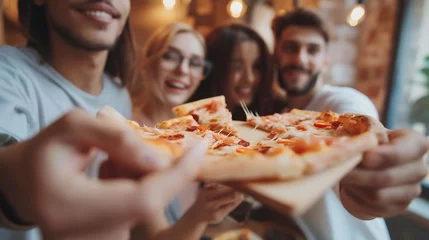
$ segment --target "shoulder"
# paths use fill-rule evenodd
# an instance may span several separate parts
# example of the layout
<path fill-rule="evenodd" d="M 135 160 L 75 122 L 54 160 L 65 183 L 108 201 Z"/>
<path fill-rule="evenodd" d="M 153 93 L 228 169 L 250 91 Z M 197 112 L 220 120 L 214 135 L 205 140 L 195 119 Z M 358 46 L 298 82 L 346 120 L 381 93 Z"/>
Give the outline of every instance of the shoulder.
<path fill-rule="evenodd" d="M 0 60 L 2 63 L 13 62 L 36 62 L 42 60 L 41 56 L 38 53 L 35 49 L 27 47 L 19 47 L 7 46 L 8 45 L 0 47 Z"/>
<path fill-rule="evenodd" d="M 34 65 L 41 64 L 41 58 L 39 54 L 38 54 L 36 50 L 25 47 L 20 47 L 2 46 L 0 49 L 0 81 L 5 81 L 5 76 L 10 78 L 10 75 L 15 76 L 26 75 L 23 73 L 31 71 L 36 71 L 37 67 Z"/>

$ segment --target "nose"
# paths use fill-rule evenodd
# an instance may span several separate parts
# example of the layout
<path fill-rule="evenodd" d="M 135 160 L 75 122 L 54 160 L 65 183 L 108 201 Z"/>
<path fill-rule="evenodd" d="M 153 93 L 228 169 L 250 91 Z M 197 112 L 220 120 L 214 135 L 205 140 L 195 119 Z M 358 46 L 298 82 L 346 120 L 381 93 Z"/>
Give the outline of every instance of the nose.
<path fill-rule="evenodd" d="M 177 69 L 179 74 L 180 73 L 181 75 L 185 75 L 189 74 L 190 69 L 189 68 L 189 61 L 186 59 L 185 59 L 178 65 Z"/>
<path fill-rule="evenodd" d="M 297 62 L 302 65 L 306 65 L 308 61 L 308 54 L 306 50 L 307 49 L 301 48 L 297 54 Z"/>
<path fill-rule="evenodd" d="M 251 66 L 249 67 L 247 67 L 245 72 L 244 81 L 249 84 L 253 84 L 251 83 L 255 82 L 256 78 L 253 67 Z"/>

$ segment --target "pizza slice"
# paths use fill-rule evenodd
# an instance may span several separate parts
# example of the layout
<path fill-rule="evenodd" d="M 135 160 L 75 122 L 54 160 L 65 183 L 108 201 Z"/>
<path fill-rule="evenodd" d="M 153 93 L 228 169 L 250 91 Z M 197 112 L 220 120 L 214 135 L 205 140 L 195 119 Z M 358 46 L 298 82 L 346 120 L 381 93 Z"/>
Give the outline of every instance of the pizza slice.
<path fill-rule="evenodd" d="M 220 132 L 225 134 L 229 134 L 236 135 L 237 131 L 234 126 L 232 119 L 232 115 L 226 106 L 225 98 L 226 97 L 222 96 L 215 97 L 204 99 L 197 101 L 184 104 L 173 108 L 173 112 L 179 117 L 190 115 L 201 125 L 209 127 L 209 129 L 216 132 Z"/>
<path fill-rule="evenodd" d="M 103 122 L 113 128 L 118 128 L 124 131 L 128 131 L 131 130 L 138 135 L 143 143 L 149 146 L 148 150 L 154 150 L 159 157 L 167 160 L 167 167 L 171 166 L 175 162 L 177 158 L 183 154 L 183 149 L 179 148 L 172 142 L 162 138 L 156 137 L 164 134 L 164 132 L 159 130 L 153 129 L 146 131 L 141 129 L 138 123 L 129 120 L 124 117 L 118 112 L 114 109 L 108 106 L 104 106 L 96 115 L 97 119 Z"/>
<path fill-rule="evenodd" d="M 297 119 L 301 120 L 280 128 L 272 128 L 267 137 L 267 139 L 257 144 L 266 148 L 278 146 L 276 144 L 281 144 L 291 149 L 306 165 L 305 173 L 314 173 L 325 169 L 340 161 L 351 158 L 371 149 L 377 145 L 386 141 L 387 135 L 384 127 L 376 120 L 368 116 L 353 114 L 344 114 L 340 115 L 331 111 L 317 112 L 294 109 L 286 114 L 297 114 Z"/>
<path fill-rule="evenodd" d="M 208 144 L 208 149 L 206 159 L 203 163 L 198 176 L 199 179 L 209 181 L 242 180 L 267 179 L 293 179 L 302 176 L 305 168 L 304 164 L 296 158 L 292 158 L 291 151 L 287 148 L 280 145 L 275 148 L 268 151 L 252 146 L 250 142 L 236 136 L 222 134 L 212 131 L 206 127 L 198 125 L 190 116 L 184 116 L 162 122 L 157 125 L 160 128 L 167 128 L 166 130 L 173 128 L 185 132 L 191 132 L 205 140 Z"/>
<path fill-rule="evenodd" d="M 186 133 L 191 133 L 202 138 L 207 142 L 209 147 L 208 152 L 209 154 L 218 155 L 224 155 L 233 153 L 239 148 L 248 147 L 250 143 L 241 138 L 231 134 L 227 135 L 212 131 L 206 126 L 200 125 L 196 122 L 192 116 L 188 115 L 186 116 L 180 117 L 164 121 L 156 125 L 158 128 L 168 130 L 172 130 L 172 129 Z"/>

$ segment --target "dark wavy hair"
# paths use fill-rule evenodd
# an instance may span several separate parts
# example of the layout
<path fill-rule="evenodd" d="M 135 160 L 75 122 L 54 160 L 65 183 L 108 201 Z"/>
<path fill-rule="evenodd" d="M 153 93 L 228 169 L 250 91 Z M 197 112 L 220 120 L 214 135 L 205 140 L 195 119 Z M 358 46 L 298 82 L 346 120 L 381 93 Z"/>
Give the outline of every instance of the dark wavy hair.
<path fill-rule="evenodd" d="M 205 79 L 201 83 L 196 91 L 189 101 L 194 101 L 205 98 L 221 95 L 225 95 L 226 90 L 231 85 L 227 82 L 233 55 L 232 54 L 235 47 L 239 42 L 251 40 L 256 42 L 259 48 L 260 56 L 260 66 L 261 79 L 255 96 L 252 103 L 247 107 L 252 111 L 256 112 L 262 115 L 272 114 L 277 110 L 275 104 L 273 96 L 273 72 L 272 57 L 264 41 L 257 32 L 246 26 L 238 24 L 230 24 L 232 25 L 222 26 L 215 29 L 206 37 L 207 51 L 207 58 L 213 65 L 210 75 Z M 245 115 L 240 106 L 237 106 L 231 111 L 235 120 L 245 120 Z"/>
<path fill-rule="evenodd" d="M 271 27 L 276 40 L 279 39 L 284 29 L 290 26 L 294 26 L 307 27 L 313 28 L 320 32 L 324 39 L 327 44 L 330 40 L 332 35 L 332 26 L 318 13 L 312 10 L 301 8 L 299 8 L 286 14 L 277 16 L 273 19 Z"/>
<path fill-rule="evenodd" d="M 122 33 L 113 49 L 110 50 L 105 68 L 105 71 L 111 75 L 119 78 L 123 86 L 132 86 L 137 78 L 138 71 L 137 54 L 135 45 L 130 26 L 129 19 L 128 19 L 125 25 Z M 32 0 L 18 0 L 19 21 L 22 24 L 24 33 L 28 39 L 27 46 L 34 48 L 46 59 L 49 57 L 50 45 L 50 41 L 48 25 L 46 22 L 46 12 L 45 7 L 34 4 Z"/>

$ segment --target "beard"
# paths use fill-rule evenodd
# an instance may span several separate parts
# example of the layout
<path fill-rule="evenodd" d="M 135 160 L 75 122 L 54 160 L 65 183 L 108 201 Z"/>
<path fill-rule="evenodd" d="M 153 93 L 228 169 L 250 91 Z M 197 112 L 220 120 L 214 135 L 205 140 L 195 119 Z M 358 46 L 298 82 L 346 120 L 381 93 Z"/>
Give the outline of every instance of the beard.
<path fill-rule="evenodd" d="M 54 31 L 65 41 L 72 46 L 76 48 L 82 49 L 87 51 L 94 52 L 101 51 L 110 50 L 114 48 L 120 36 L 118 36 L 112 44 L 92 43 L 88 41 L 83 40 L 78 37 L 65 27 L 53 21 L 52 22 L 52 26 Z"/>
<path fill-rule="evenodd" d="M 278 71 L 278 77 L 279 85 L 286 91 L 288 95 L 293 96 L 300 96 L 305 95 L 311 91 L 316 84 L 320 74 L 320 72 L 317 72 L 312 74 L 310 70 L 303 68 L 305 67 L 293 65 L 290 65 L 283 68 Z M 303 88 L 299 89 L 294 89 L 289 86 L 288 85 L 283 76 L 283 73 L 290 70 L 300 70 L 306 72 L 309 76 L 309 80 L 308 82 Z"/>

